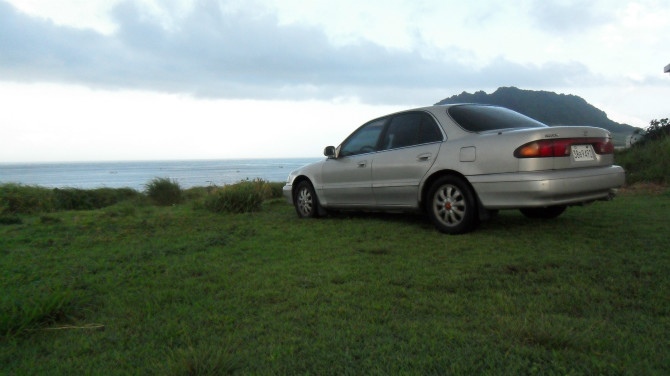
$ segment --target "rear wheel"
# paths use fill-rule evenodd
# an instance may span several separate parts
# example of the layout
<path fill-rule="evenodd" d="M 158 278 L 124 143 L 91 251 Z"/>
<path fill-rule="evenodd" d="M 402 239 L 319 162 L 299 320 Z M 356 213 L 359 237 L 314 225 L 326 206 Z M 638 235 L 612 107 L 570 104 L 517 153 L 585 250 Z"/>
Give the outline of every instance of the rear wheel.
<path fill-rule="evenodd" d="M 318 199 L 310 182 L 306 181 L 301 181 L 295 189 L 293 200 L 296 211 L 299 217 L 304 218 L 315 218 L 319 216 L 319 206 Z"/>
<path fill-rule="evenodd" d="M 552 219 L 557 217 L 561 215 L 565 211 L 566 207 L 565 205 L 557 205 L 553 206 L 544 207 L 536 208 L 521 208 L 520 210 L 522 214 L 529 218 L 540 219 Z"/>
<path fill-rule="evenodd" d="M 474 195 L 468 184 L 461 178 L 454 176 L 445 176 L 434 182 L 431 187 L 427 197 L 426 210 L 433 224 L 437 227 L 439 231 L 449 234 L 460 234 L 468 232 L 472 230 L 476 227 L 478 221 L 477 212 Z"/>

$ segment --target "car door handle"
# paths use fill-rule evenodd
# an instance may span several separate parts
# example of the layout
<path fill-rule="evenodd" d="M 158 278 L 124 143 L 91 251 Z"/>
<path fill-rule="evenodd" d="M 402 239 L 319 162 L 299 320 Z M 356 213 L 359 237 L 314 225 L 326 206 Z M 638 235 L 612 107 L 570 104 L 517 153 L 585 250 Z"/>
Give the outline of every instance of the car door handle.
<path fill-rule="evenodd" d="M 361 161 L 357 162 L 358 169 L 359 168 L 365 168 L 367 164 L 367 161 Z"/>
<path fill-rule="evenodd" d="M 427 154 L 422 154 L 418 156 L 417 155 L 417 160 L 420 161 L 426 161 L 430 160 L 430 159 L 432 155 L 429 153 L 425 153 Z"/>

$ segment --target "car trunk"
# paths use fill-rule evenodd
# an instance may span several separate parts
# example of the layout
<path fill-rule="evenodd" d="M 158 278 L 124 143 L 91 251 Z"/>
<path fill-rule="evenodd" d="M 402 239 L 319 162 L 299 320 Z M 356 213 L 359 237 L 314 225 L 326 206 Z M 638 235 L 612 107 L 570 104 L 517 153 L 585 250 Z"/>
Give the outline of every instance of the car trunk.
<path fill-rule="evenodd" d="M 613 147 L 609 132 L 600 128 L 581 126 L 561 126 L 555 127 L 530 129 L 515 131 L 516 137 L 523 135 L 521 139 L 525 140 L 515 149 L 515 156 L 519 159 L 518 171 L 522 172 L 527 171 L 550 170 L 599 167 L 611 166 L 613 162 Z"/>

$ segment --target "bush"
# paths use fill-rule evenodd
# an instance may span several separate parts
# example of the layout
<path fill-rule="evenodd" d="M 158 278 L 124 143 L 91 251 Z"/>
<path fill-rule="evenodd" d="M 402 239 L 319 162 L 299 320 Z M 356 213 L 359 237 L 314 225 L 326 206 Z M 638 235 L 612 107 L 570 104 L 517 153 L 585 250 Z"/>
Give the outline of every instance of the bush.
<path fill-rule="evenodd" d="M 665 184 L 670 183 L 670 164 L 665 162 L 670 160 L 670 136 L 665 138 L 646 142 L 624 150 L 615 152 L 615 162 L 623 167 L 626 172 L 626 184 L 631 184 L 643 182 Z"/>
<path fill-rule="evenodd" d="M 0 225 L 7 225 L 22 224 L 23 222 L 21 218 L 14 215 L 0 215 Z"/>
<path fill-rule="evenodd" d="M 197 187 L 192 187 L 184 190 L 183 195 L 184 201 L 197 201 L 205 198 L 211 192 L 218 187 L 212 186 L 203 187 L 199 186 Z"/>
<path fill-rule="evenodd" d="M 0 185 L 0 214 L 35 213 L 55 211 L 53 193 L 50 189 L 34 186 L 26 186 L 18 184 L 9 183 Z"/>
<path fill-rule="evenodd" d="M 269 188 L 271 193 L 269 198 L 282 198 L 283 196 L 283 188 L 285 184 L 285 183 L 278 182 L 275 182 L 271 183 L 267 183 L 269 184 Z"/>
<path fill-rule="evenodd" d="M 668 137 L 670 134 L 670 123 L 668 117 L 660 120 L 656 119 L 650 121 L 650 125 L 643 133 L 642 139 L 636 143 L 636 145 L 640 144 L 641 145 L 651 141 L 658 140 Z"/>
<path fill-rule="evenodd" d="M 122 188 L 118 189 L 106 188 L 102 188 L 87 190 L 72 188 L 61 189 L 55 188 L 54 193 L 55 205 L 57 210 L 87 210 L 104 208 L 125 200 L 137 198 L 141 194 L 130 188 Z"/>
<path fill-rule="evenodd" d="M 175 180 L 167 178 L 155 178 L 145 185 L 147 195 L 155 204 L 166 206 L 181 203 L 183 198 L 182 190 L 178 182 Z"/>
<path fill-rule="evenodd" d="M 0 188 L 0 215 L 21 213 L 28 214 L 46 213 L 61 210 L 86 210 L 97 209 L 113 205 L 119 202 L 142 197 L 140 193 L 130 188 L 115 189 L 111 188 L 102 188 L 87 190 L 72 188 L 58 188 L 52 189 L 35 186 L 26 186 L 18 184 L 2 184 Z"/>
<path fill-rule="evenodd" d="M 641 139 L 635 143 L 630 148 L 615 151 L 615 162 L 623 167 L 626 172 L 626 184 L 629 185 L 637 183 L 652 183 L 665 184 L 670 183 L 670 164 L 665 161 L 670 160 L 670 123 L 668 118 L 650 121 L 650 125 L 645 131 L 639 132 L 635 132 L 643 135 Z"/>
<path fill-rule="evenodd" d="M 269 183 L 259 179 L 251 181 L 246 180 L 233 185 L 225 186 L 216 190 L 209 194 L 204 203 L 205 208 L 214 212 L 223 213 L 242 213 L 260 210 L 262 204 L 264 200 L 270 198 L 272 193 Z"/>

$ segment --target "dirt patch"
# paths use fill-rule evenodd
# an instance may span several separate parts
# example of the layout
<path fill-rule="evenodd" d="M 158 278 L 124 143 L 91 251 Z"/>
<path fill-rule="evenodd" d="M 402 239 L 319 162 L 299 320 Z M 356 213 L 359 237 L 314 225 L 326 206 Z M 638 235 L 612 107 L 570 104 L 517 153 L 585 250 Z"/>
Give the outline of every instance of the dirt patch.
<path fill-rule="evenodd" d="M 649 183 L 636 183 L 631 185 L 627 185 L 621 188 L 619 191 L 620 194 L 634 194 L 638 193 L 651 194 L 662 194 L 668 191 L 669 188 L 667 184 Z"/>

